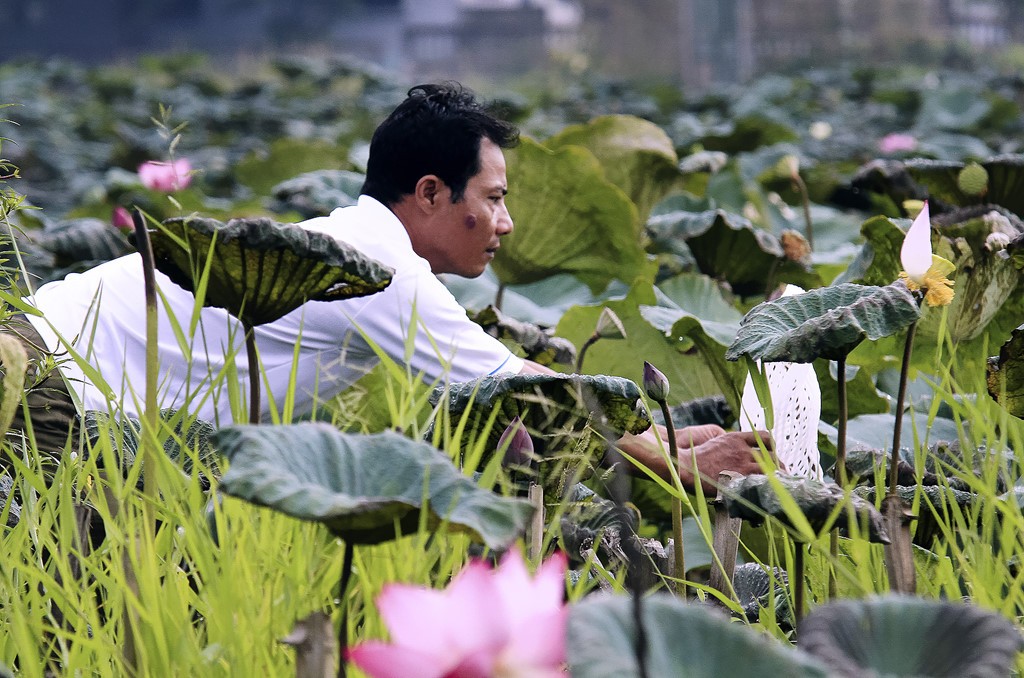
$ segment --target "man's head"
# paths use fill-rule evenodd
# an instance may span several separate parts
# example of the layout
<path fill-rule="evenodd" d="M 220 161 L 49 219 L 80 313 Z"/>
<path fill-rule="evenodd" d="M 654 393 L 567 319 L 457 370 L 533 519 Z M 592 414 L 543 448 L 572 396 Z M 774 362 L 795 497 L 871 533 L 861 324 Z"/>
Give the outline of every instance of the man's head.
<path fill-rule="evenodd" d="M 467 181 L 480 170 L 479 150 L 481 140 L 487 138 L 500 148 L 510 148 L 518 142 L 518 130 L 512 125 L 493 116 L 475 99 L 473 94 L 457 83 L 448 83 L 419 85 L 409 90 L 407 97 L 376 130 L 371 141 L 366 179 L 361 192 L 388 206 L 413 193 L 420 178 L 427 175 L 435 175 L 451 188 L 454 201 L 461 200 Z"/>
<path fill-rule="evenodd" d="M 469 93 L 456 84 L 418 86 L 375 132 L 371 145 L 364 193 L 387 205 L 404 225 L 415 252 L 428 261 L 433 272 L 475 277 L 482 273 L 497 251 L 500 239 L 512 231 L 513 223 L 503 200 L 507 191 L 506 166 L 502 149 L 515 144 L 519 136 L 515 127 L 488 114 Z"/>

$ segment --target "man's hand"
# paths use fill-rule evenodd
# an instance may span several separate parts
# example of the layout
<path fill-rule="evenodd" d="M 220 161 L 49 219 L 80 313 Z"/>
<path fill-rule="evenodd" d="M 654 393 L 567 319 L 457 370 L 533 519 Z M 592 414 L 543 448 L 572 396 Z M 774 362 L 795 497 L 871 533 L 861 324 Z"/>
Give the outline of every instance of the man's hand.
<path fill-rule="evenodd" d="M 728 470 L 744 475 L 765 472 L 758 460 L 766 458 L 762 446 L 769 457 L 765 462 L 770 466 L 778 465 L 772 451 L 772 439 L 767 431 L 747 432 L 727 432 L 719 426 L 705 425 L 674 430 L 680 457 L 678 472 L 683 487 L 692 492 L 696 490 L 696 479 L 693 468 L 694 463 L 702 481 L 702 489 L 705 494 L 714 494 L 713 484 L 717 481 L 720 472 Z M 654 439 L 655 431 L 664 439 L 668 432 L 662 427 L 656 427 L 636 436 L 626 435 L 618 441 L 618 446 L 638 463 L 649 468 L 660 477 L 671 482 L 672 478 L 666 458 L 667 444 Z"/>

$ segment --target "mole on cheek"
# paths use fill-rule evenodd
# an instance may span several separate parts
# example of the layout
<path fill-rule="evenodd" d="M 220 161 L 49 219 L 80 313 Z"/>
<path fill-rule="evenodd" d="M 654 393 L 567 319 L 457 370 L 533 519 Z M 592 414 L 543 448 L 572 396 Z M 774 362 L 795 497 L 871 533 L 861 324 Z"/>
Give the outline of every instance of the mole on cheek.
<path fill-rule="evenodd" d="M 475 228 L 477 224 L 477 218 L 473 215 L 467 215 L 464 220 L 464 223 L 467 229 L 471 230 Z"/>

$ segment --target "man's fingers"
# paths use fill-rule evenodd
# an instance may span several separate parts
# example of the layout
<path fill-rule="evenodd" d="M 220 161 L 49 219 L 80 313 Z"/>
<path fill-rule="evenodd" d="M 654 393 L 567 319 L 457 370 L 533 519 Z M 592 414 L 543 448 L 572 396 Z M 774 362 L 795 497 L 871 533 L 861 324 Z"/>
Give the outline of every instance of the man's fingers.
<path fill-rule="evenodd" d="M 752 447 L 760 447 L 762 444 L 769 452 L 774 449 L 773 441 L 768 431 L 743 431 L 736 434 L 742 437 L 745 443 Z"/>
<path fill-rule="evenodd" d="M 714 424 L 705 424 L 676 429 L 675 433 L 677 442 L 681 447 L 695 447 L 701 445 L 714 438 L 726 433 L 722 427 Z"/>

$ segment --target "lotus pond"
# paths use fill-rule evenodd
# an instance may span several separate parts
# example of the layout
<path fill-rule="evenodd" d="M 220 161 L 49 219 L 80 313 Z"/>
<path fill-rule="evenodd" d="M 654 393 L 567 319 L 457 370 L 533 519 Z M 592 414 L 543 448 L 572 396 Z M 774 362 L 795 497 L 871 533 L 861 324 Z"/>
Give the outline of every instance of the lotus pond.
<path fill-rule="evenodd" d="M 733 676 L 792 675 L 1003 676 L 1022 670 L 1024 471 L 1024 81 L 997 73 L 905 69 L 816 70 L 693 95 L 672 88 L 580 78 L 476 89 L 523 129 L 522 143 L 508 152 L 509 209 L 516 223 L 484 277 L 445 281 L 477 322 L 519 352 L 560 372 L 557 377 L 492 377 L 473 384 L 428 383 L 388 357 L 351 390 L 318 406 L 317 422 L 295 422 L 287 406 L 259 425 L 243 424 L 261 393 L 233 394 L 239 424 L 219 427 L 147 400 L 141 420 L 117 417 L 117 408 L 82 413 L 83 451 L 49 468 L 32 444 L 3 441 L 0 664 L 15 675 L 414 675 Z M 353 253 L 295 239 L 289 224 L 355 202 L 372 130 L 413 84 L 344 60 L 279 59 L 230 73 L 190 55 L 94 69 L 59 61 L 0 65 L 3 298 L 11 306 L 42 283 L 129 252 L 150 235 L 158 266 L 180 284 L 219 293 L 238 272 L 226 265 L 194 270 L 190 261 L 220 262 L 216 243 L 238 247 L 238 257 L 314 259 L 365 292 L 381 285 L 384 274 Z M 693 493 L 630 466 L 609 441 L 669 419 L 674 425 L 771 428 L 786 474 L 765 457 L 764 475 L 708 478 Z M 308 290 L 297 280 L 244 280 L 249 297 L 219 299 L 249 327 L 338 288 Z M 7 427 L 26 383 L 8 368 L 0 401 L 0 426 Z M 17 350 L 0 341 L 0 363 L 17 366 Z M 154 177 L 150 162 L 175 174 Z"/>

